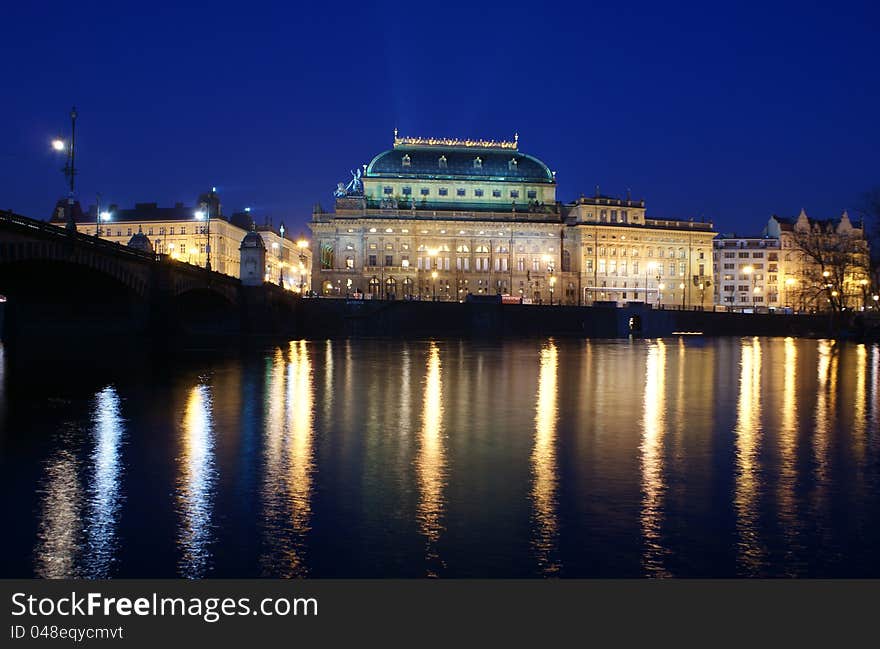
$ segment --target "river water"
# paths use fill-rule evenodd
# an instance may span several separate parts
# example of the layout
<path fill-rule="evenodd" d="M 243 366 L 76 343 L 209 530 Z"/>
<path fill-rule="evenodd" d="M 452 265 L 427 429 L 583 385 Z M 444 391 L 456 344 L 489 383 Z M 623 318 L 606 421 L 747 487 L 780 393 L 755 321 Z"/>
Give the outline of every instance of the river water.
<path fill-rule="evenodd" d="M 819 340 L 681 337 L 658 340 L 367 340 L 297 341 L 261 350 L 159 353 L 132 359 L 125 349 L 95 349 L 110 370 L 91 362 L 56 360 L 11 365 L 0 358 L 0 475 L 6 523 L 0 547 L 0 576 L 79 577 L 697 577 L 762 576 L 880 577 L 880 353 L 880 346 Z"/>

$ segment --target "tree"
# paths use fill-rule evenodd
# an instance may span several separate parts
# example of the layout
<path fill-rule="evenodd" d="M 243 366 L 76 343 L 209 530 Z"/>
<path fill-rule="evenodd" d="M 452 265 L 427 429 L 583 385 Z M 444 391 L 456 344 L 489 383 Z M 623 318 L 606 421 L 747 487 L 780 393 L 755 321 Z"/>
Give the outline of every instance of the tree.
<path fill-rule="evenodd" d="M 851 310 L 862 306 L 865 299 L 865 289 L 862 281 L 869 278 L 868 248 L 862 229 L 852 229 L 847 218 L 838 227 L 831 221 L 809 221 L 807 225 L 802 222 L 795 227 L 792 236 L 792 248 L 801 255 L 801 273 L 800 290 L 802 303 L 813 303 L 823 310 L 826 305 L 833 311 Z"/>

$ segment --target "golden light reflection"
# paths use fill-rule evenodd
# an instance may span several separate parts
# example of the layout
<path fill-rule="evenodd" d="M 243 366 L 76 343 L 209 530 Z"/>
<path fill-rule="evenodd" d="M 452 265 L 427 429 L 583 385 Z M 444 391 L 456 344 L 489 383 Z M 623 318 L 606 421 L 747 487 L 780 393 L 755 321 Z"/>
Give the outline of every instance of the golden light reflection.
<path fill-rule="evenodd" d="M 80 576 L 77 561 L 80 552 L 82 525 L 82 491 L 78 476 L 79 466 L 75 455 L 69 448 L 61 448 L 46 465 L 45 477 L 42 489 L 40 524 L 35 552 L 35 573 L 38 577 L 46 579 L 76 578 Z"/>
<path fill-rule="evenodd" d="M 419 486 L 419 501 L 417 509 L 417 519 L 421 532 L 426 540 L 427 576 L 438 576 L 440 570 L 444 565 L 436 546 L 444 529 L 443 518 L 444 514 L 445 455 L 442 433 L 443 406 L 442 401 L 442 378 L 440 352 L 436 343 L 430 342 L 427 364 L 427 373 L 424 384 L 422 429 L 420 435 L 420 447 L 416 462 Z"/>
<path fill-rule="evenodd" d="M 185 408 L 182 429 L 182 451 L 179 460 L 179 474 L 177 485 L 180 524 L 178 543 L 182 554 L 178 563 L 180 576 L 193 579 L 204 577 L 210 568 L 213 518 L 213 493 L 215 478 L 214 455 L 214 439 L 211 391 L 207 385 L 199 384 L 190 391 Z"/>
<path fill-rule="evenodd" d="M 309 575 L 306 559 L 307 538 L 311 528 L 312 507 L 311 502 L 314 467 L 313 446 L 314 389 L 312 364 L 306 341 L 292 341 L 289 345 L 286 359 L 280 350 L 276 351 L 269 376 L 263 493 L 265 534 L 264 541 L 266 548 L 262 557 L 263 575 L 286 577 L 303 577 Z"/>
<path fill-rule="evenodd" d="M 649 348 L 646 361 L 642 439 L 640 445 L 640 454 L 642 493 L 640 520 L 643 546 L 642 567 L 648 576 L 657 577 L 670 576 L 665 566 L 666 549 L 662 544 L 661 528 L 663 519 L 663 503 L 666 487 L 664 483 L 663 446 L 666 424 L 665 382 L 666 372 L 666 344 L 659 339 Z"/>
<path fill-rule="evenodd" d="M 110 576 L 110 571 L 117 549 L 117 530 L 119 511 L 121 505 L 120 482 L 122 470 L 121 459 L 121 449 L 124 427 L 120 409 L 120 400 L 115 388 L 108 387 L 97 394 L 93 420 L 94 449 L 91 455 L 92 473 L 88 491 L 88 521 L 86 530 L 87 552 L 85 559 L 85 578 L 102 579 Z"/>
<path fill-rule="evenodd" d="M 794 549 L 800 532 L 796 507 L 798 425 L 797 414 L 797 347 L 793 338 L 788 337 L 784 341 L 784 361 L 782 367 L 783 391 L 781 407 L 781 425 L 778 435 L 780 460 L 779 477 L 777 484 L 777 494 L 781 527 L 788 543 L 789 551 Z"/>
<path fill-rule="evenodd" d="M 815 433 L 813 437 L 813 447 L 815 466 L 815 477 L 816 485 L 815 502 L 820 508 L 825 501 L 830 480 L 829 469 L 829 437 L 835 425 L 836 405 L 838 351 L 834 341 L 823 340 L 818 343 L 817 390 L 815 421 Z"/>
<path fill-rule="evenodd" d="M 737 522 L 737 557 L 738 569 L 745 574 L 758 574 L 765 560 L 765 550 L 762 545 L 759 532 L 758 503 L 761 487 L 761 475 L 758 456 L 761 436 L 761 395 L 762 353 L 760 339 L 754 338 L 750 343 L 743 341 L 741 352 L 739 392 L 737 407 L 737 423 L 735 431 L 736 477 L 734 500 Z"/>
<path fill-rule="evenodd" d="M 556 344 L 552 340 L 541 350 L 538 388 L 536 402 L 534 449 L 531 458 L 533 476 L 532 497 L 536 528 L 532 544 L 536 553 L 539 569 L 545 576 L 559 573 L 560 567 L 557 555 L 558 533 L 557 501 L 556 430 L 558 417 L 557 396 L 558 353 Z"/>
<path fill-rule="evenodd" d="M 868 358 L 867 349 L 864 344 L 858 344 L 855 349 L 856 361 L 856 381 L 854 393 L 853 416 L 854 449 L 860 473 L 864 470 L 866 443 L 866 437 L 868 421 L 867 404 L 867 380 Z"/>

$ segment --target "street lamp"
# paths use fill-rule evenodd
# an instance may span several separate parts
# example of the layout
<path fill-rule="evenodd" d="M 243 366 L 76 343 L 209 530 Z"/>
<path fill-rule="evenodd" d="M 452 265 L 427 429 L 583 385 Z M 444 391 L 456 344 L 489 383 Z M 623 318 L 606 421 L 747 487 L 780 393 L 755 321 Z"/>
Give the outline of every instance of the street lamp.
<path fill-rule="evenodd" d="M 104 223 L 111 221 L 112 215 L 109 211 L 99 211 L 98 216 L 96 227 L 96 237 L 100 238 L 101 225 L 102 221 Z"/>
<path fill-rule="evenodd" d="M 207 207 L 207 204 L 203 202 L 201 205 L 201 209 L 195 212 L 195 218 L 200 221 L 205 220 L 207 225 L 205 230 L 207 238 L 206 251 L 206 264 L 205 268 L 209 271 L 212 270 L 211 261 L 210 229 L 210 211 Z"/>
<path fill-rule="evenodd" d="M 880 301 L 880 295 L 876 295 L 871 296 L 874 303 L 874 308 L 877 309 L 878 307 L 878 301 Z"/>
<path fill-rule="evenodd" d="M 793 277 L 788 277 L 785 281 L 785 298 L 787 306 L 791 307 L 791 302 L 789 293 L 792 287 L 795 285 L 796 281 Z"/>
<path fill-rule="evenodd" d="M 658 288 L 657 305 L 659 309 L 662 295 L 662 291 L 665 289 L 665 284 L 661 282 L 661 283 L 658 284 Z"/>
<path fill-rule="evenodd" d="M 682 309 L 686 308 L 685 307 L 685 285 L 683 282 L 679 284 L 679 287 L 682 293 Z"/>
<path fill-rule="evenodd" d="M 556 281 L 556 277 L 552 275 L 549 279 L 549 285 L 550 303 L 551 307 L 553 305 L 553 301 L 554 289 Z"/>
<path fill-rule="evenodd" d="M 756 279 L 753 266 L 747 265 L 741 269 L 743 274 L 746 275 L 747 279 L 750 278 L 752 287 L 752 293 L 756 293 L 755 288 Z M 752 307 L 752 311 L 754 314 L 754 307 L 755 303 L 753 298 Z"/>
<path fill-rule="evenodd" d="M 438 254 L 438 249 L 432 248 L 428 250 L 428 265 L 429 269 L 437 268 L 436 258 Z M 434 282 L 434 299 L 436 302 L 436 281 L 437 273 L 432 271 L 432 277 L 435 281 Z"/>
<path fill-rule="evenodd" d="M 297 242 L 297 246 L 299 250 L 300 269 L 301 273 L 300 292 L 302 295 L 304 291 L 304 276 L 306 256 L 305 252 L 309 245 L 308 241 L 301 237 Z"/>
<path fill-rule="evenodd" d="M 432 271 L 431 275 L 433 282 L 433 301 L 436 301 L 436 281 L 438 274 L 436 270 Z"/>
<path fill-rule="evenodd" d="M 76 226 L 73 214 L 73 209 L 76 171 L 75 166 L 75 125 L 77 117 L 76 107 L 72 107 L 70 115 L 71 119 L 71 137 L 69 145 L 62 139 L 58 138 L 52 140 L 51 145 L 56 152 L 67 152 L 67 157 L 66 162 L 62 170 L 69 183 L 69 189 L 67 215 L 66 228 L 70 230 L 76 230 Z"/>

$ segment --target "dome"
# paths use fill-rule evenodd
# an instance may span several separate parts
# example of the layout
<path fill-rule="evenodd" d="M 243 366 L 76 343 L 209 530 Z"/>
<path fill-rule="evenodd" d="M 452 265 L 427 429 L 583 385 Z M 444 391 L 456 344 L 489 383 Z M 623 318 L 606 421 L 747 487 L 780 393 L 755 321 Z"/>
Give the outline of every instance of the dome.
<path fill-rule="evenodd" d="M 553 174 L 547 166 L 535 157 L 522 153 L 512 146 L 483 147 L 463 144 L 413 145 L 401 144 L 374 157 L 367 167 L 364 176 L 368 178 L 389 178 L 482 180 L 539 183 L 556 183 Z"/>
<path fill-rule="evenodd" d="M 265 244 L 260 234 L 253 230 L 250 230 L 242 240 L 240 246 L 240 250 L 251 248 L 259 248 L 265 251 Z"/>
<path fill-rule="evenodd" d="M 149 238 L 142 232 L 142 229 L 139 225 L 138 232 L 134 234 L 127 244 L 128 247 L 145 252 L 153 252 L 153 246 Z"/>

